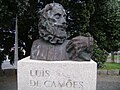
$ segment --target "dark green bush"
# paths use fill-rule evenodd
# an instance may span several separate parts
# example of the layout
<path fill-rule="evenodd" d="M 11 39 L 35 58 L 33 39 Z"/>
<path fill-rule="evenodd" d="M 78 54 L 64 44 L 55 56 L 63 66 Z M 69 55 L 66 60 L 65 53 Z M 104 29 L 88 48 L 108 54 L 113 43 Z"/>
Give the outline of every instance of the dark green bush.
<path fill-rule="evenodd" d="M 100 68 L 104 67 L 104 63 L 105 63 L 107 59 L 108 53 L 106 50 L 100 49 L 95 43 L 94 46 L 92 59 L 96 62 L 97 62 L 97 67 Z"/>

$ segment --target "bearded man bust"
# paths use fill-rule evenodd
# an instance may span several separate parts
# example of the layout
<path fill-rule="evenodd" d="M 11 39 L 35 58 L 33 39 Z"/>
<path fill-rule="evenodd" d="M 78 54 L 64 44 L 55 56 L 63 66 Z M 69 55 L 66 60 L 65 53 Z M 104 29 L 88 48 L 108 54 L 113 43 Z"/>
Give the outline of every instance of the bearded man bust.
<path fill-rule="evenodd" d="M 65 10 L 62 5 L 61 5 L 57 3 L 51 3 L 49 4 L 48 4 L 40 11 L 39 22 L 38 26 L 40 38 L 39 39 L 34 41 L 31 49 L 31 53 L 30 58 L 36 60 L 54 61 L 75 60 L 80 61 L 90 61 L 92 54 L 93 38 L 91 37 L 78 36 L 74 38 L 71 40 L 67 40 L 67 36 L 66 31 L 65 31 L 67 27 L 66 22 L 66 14 Z"/>

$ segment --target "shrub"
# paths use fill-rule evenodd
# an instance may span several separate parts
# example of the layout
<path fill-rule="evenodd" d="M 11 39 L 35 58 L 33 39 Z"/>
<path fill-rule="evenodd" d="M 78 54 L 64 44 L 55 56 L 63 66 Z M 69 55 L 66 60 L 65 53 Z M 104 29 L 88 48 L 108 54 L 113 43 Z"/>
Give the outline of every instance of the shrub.
<path fill-rule="evenodd" d="M 105 63 L 107 59 L 108 53 L 106 50 L 100 49 L 95 43 L 94 46 L 92 59 L 96 62 L 97 62 L 97 67 L 100 68 L 104 67 L 104 63 Z"/>

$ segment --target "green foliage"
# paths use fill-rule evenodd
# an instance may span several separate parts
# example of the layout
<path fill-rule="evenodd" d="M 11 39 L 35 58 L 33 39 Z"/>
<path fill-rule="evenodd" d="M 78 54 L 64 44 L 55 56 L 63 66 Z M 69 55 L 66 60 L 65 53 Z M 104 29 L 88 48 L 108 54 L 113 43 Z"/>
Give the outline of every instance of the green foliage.
<path fill-rule="evenodd" d="M 14 45 L 15 29 L 15 19 L 17 15 L 18 17 L 18 29 L 19 37 L 18 35 L 19 41 L 19 49 L 18 47 L 19 53 L 19 59 L 20 59 L 29 55 L 30 55 L 31 45 L 34 39 L 35 41 L 36 37 L 37 36 L 39 36 L 35 33 L 33 32 L 36 30 L 32 29 L 32 27 L 36 27 L 38 25 L 34 23 L 38 22 L 37 21 L 37 12 L 36 14 L 37 8 L 37 0 L 36 2 L 33 0 L 17 0 L 17 3 L 16 0 L 1 0 L 0 3 L 0 18 L 1 16 L 0 21 L 0 50 L 2 47 L 3 51 L 1 52 L 0 53 L 0 57 L 1 55 L 0 59 L 1 63 L 4 59 L 5 60 L 4 58 L 7 55 L 9 55 L 9 58 L 12 65 L 14 61 Z M 25 49 L 26 53 L 24 56 L 23 53 L 22 49 Z M 4 57 L 2 56 L 4 55 Z"/>
<path fill-rule="evenodd" d="M 68 26 L 67 31 L 69 38 L 72 38 L 80 35 L 84 35 L 89 32 L 87 30 L 88 25 L 89 27 L 90 15 L 93 14 L 94 10 L 94 4 L 93 0 L 80 0 L 82 1 L 78 0 L 63 0 L 63 1 L 62 3 L 66 10 L 68 15 L 67 22 L 68 22 Z"/>
<path fill-rule="evenodd" d="M 119 50 L 120 48 L 120 44 L 119 46 L 120 38 L 119 40 L 120 36 L 120 11 L 119 7 L 118 2 L 117 0 L 95 0 L 95 11 L 93 15 L 91 17 L 90 26 L 89 30 L 92 35 L 93 35 L 94 39 L 96 39 L 98 46 L 102 49 L 104 49 L 108 51 L 108 52 L 115 51 Z"/>
<path fill-rule="evenodd" d="M 13 23 L 12 19 L 15 17 L 16 13 L 16 4 L 15 0 L 0 0 L 0 27 L 9 28 L 13 25 Z M 14 8 L 14 9 L 13 10 L 13 8 Z"/>
<path fill-rule="evenodd" d="M 28 2 L 30 1 L 28 0 L 16 0 L 18 1 L 14 0 L 0 0 L 0 18 L 1 16 L 0 21 L 0 27 L 4 28 L 5 29 L 10 29 L 14 27 L 15 23 L 14 24 L 16 16 L 17 15 L 19 17 L 23 15 L 23 17 L 29 6 L 30 6 Z"/>
<path fill-rule="evenodd" d="M 99 68 L 104 67 L 104 63 L 105 63 L 107 59 L 108 53 L 106 50 L 102 50 L 95 44 L 94 43 L 93 55 L 92 59 L 96 62 L 97 62 L 97 67 Z"/>

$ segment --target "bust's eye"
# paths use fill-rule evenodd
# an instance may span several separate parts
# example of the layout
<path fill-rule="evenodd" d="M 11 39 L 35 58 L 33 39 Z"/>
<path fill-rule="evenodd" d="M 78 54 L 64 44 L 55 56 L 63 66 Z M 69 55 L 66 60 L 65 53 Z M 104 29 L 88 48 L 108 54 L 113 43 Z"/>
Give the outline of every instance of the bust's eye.
<path fill-rule="evenodd" d="M 58 13 L 53 16 L 57 19 L 59 19 L 61 16 L 61 14 Z"/>

